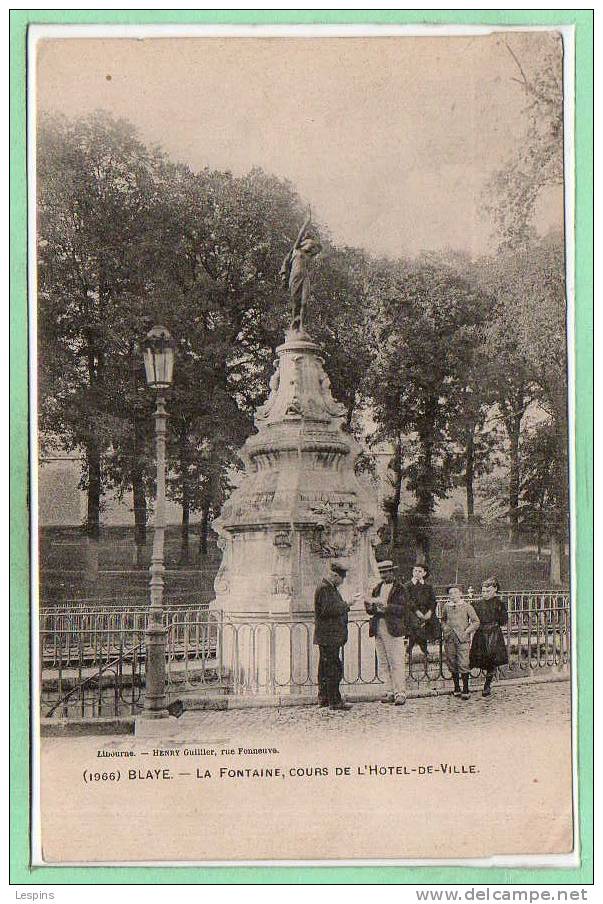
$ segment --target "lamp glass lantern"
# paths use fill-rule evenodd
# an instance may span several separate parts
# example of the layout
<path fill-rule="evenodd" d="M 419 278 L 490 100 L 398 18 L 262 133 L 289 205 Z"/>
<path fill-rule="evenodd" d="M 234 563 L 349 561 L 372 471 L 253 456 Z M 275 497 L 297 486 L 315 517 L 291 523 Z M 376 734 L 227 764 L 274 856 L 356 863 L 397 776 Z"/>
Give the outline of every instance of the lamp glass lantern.
<path fill-rule="evenodd" d="M 147 335 L 143 347 L 143 356 L 147 383 L 153 389 L 159 391 L 165 390 L 172 384 L 173 376 L 174 354 L 175 344 L 168 330 L 162 326 L 154 326 Z"/>

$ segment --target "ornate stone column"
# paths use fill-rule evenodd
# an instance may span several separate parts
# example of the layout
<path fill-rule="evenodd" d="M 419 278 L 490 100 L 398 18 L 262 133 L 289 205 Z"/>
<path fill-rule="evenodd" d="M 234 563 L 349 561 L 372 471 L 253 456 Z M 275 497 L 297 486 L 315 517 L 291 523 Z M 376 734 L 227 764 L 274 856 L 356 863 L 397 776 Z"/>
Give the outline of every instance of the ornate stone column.
<path fill-rule="evenodd" d="M 379 505 L 357 478 L 353 469 L 360 450 L 354 438 L 344 430 L 345 408 L 334 399 L 318 345 L 304 332 L 290 330 L 283 345 L 277 348 L 269 398 L 254 416 L 257 432 L 248 438 L 240 453 L 245 465 L 245 474 L 214 524 L 224 556 L 215 581 L 216 598 L 212 606 L 224 613 L 223 661 L 242 688 L 259 693 L 279 693 L 306 689 L 311 692 L 316 673 L 312 643 L 313 592 L 327 570 L 329 560 L 335 557 L 349 568 L 342 592 L 350 601 L 358 592 L 367 595 L 378 579 L 374 549 L 377 540 Z M 358 624 L 352 625 L 345 659 L 357 672 L 362 658 L 369 672 L 373 669 L 374 647 L 365 635 L 360 656 Z M 349 615 L 353 621 L 366 618 L 363 605 Z"/>

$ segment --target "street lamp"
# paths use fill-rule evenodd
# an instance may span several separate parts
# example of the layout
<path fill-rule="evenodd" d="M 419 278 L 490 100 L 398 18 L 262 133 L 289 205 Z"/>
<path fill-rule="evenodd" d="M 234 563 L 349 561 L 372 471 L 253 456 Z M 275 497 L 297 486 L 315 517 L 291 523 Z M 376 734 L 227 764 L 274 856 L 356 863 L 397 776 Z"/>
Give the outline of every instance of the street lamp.
<path fill-rule="evenodd" d="M 156 504 L 153 545 L 150 569 L 150 605 L 145 635 L 146 653 L 146 673 L 143 717 L 150 719 L 160 719 L 168 716 L 166 690 L 166 673 L 165 662 L 167 631 L 163 617 L 165 507 L 166 457 L 166 429 L 167 415 L 165 405 L 165 393 L 172 383 L 174 356 L 174 342 L 166 327 L 156 326 L 148 334 L 142 346 L 147 383 L 156 393 L 155 427 L 156 439 Z"/>

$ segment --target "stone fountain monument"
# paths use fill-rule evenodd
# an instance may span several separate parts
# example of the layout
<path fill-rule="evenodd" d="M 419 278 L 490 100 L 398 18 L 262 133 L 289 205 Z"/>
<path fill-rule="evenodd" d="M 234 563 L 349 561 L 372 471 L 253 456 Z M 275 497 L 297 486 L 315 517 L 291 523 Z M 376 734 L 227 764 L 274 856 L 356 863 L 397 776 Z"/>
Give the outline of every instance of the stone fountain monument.
<path fill-rule="evenodd" d="M 220 517 L 214 522 L 223 556 L 215 582 L 216 597 L 212 606 L 224 621 L 221 658 L 237 689 L 262 694 L 312 692 L 316 676 L 312 636 L 314 591 L 334 557 L 349 569 L 341 592 L 355 606 L 349 614 L 352 625 L 345 655 L 357 671 L 363 658 L 370 673 L 374 663 L 374 647 L 367 637 L 363 601 L 379 578 L 373 546 L 377 543 L 378 503 L 356 476 L 354 467 L 361 448 L 344 428 L 345 408 L 334 399 L 319 347 L 304 330 L 303 320 L 309 289 L 309 260 L 321 247 L 306 221 L 284 266 L 292 301 L 292 321 L 283 344 L 276 349 L 275 369 L 271 379 L 269 399 L 255 413 L 256 432 L 247 439 L 240 453 L 246 469 L 242 480 L 223 507 Z"/>

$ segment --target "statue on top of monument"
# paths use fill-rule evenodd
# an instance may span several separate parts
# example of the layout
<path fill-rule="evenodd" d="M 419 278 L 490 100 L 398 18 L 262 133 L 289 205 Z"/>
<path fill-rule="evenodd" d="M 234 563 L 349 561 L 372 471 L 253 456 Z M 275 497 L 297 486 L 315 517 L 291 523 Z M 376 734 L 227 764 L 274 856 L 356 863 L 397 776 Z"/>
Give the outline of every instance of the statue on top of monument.
<path fill-rule="evenodd" d="M 311 213 L 309 208 L 308 214 L 301 228 L 295 243 L 283 262 L 280 272 L 280 276 L 288 287 L 291 299 L 291 330 L 302 331 L 305 311 L 310 292 L 310 271 L 309 262 L 323 249 L 317 233 L 311 226 Z"/>

